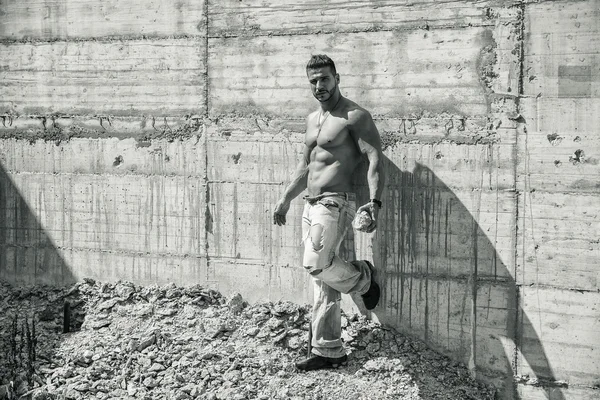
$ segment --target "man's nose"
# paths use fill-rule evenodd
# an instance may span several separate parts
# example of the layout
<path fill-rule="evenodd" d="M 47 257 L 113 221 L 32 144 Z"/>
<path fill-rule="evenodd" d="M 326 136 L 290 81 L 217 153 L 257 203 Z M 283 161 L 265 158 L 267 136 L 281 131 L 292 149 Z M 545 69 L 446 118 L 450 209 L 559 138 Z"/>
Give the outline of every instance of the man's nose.
<path fill-rule="evenodd" d="M 317 81 L 316 86 L 317 89 L 320 89 L 324 87 L 324 83 L 321 81 Z"/>

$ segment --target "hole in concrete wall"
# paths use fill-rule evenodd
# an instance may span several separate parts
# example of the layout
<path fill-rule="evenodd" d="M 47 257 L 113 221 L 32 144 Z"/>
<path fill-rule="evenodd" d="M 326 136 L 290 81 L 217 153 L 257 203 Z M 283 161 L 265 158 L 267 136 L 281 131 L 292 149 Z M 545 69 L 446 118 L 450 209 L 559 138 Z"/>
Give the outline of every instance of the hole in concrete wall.
<path fill-rule="evenodd" d="M 113 161 L 113 166 L 116 167 L 117 167 L 123 163 L 124 161 L 123 157 L 120 155 L 116 157 L 114 163 Z"/>
<path fill-rule="evenodd" d="M 574 164 L 582 163 L 585 162 L 585 154 L 583 150 L 579 149 L 575 151 L 573 155 L 569 157 L 569 161 L 573 163 Z"/>
<path fill-rule="evenodd" d="M 563 139 L 562 137 L 555 133 L 553 133 L 547 135 L 547 140 L 554 146 L 555 146 L 561 143 Z"/>

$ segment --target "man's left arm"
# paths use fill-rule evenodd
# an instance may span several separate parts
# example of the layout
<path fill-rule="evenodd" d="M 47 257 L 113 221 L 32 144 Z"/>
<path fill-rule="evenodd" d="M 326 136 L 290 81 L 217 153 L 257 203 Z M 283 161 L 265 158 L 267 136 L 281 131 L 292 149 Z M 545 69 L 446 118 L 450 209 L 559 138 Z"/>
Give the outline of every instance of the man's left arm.
<path fill-rule="evenodd" d="M 357 213 L 366 210 L 370 215 L 373 221 L 369 227 L 365 231 L 369 233 L 374 231 L 377 226 L 377 219 L 380 206 L 381 197 L 385 183 L 385 173 L 383 163 L 384 157 L 382 151 L 381 139 L 378 131 L 371 116 L 367 111 L 361 110 L 352 124 L 351 128 L 351 132 L 356 141 L 361 152 L 367 156 L 369 164 L 367 174 L 367 178 L 370 195 L 370 202 L 358 208 Z"/>

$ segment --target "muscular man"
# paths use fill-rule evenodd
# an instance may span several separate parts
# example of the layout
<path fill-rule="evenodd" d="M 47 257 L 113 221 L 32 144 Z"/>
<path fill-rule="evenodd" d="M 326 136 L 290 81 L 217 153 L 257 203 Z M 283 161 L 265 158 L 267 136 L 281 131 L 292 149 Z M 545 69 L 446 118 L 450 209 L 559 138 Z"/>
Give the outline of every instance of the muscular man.
<path fill-rule="evenodd" d="M 383 159 L 380 136 L 369 112 L 352 101 L 343 97 L 339 89 L 340 78 L 333 61 L 327 55 L 314 55 L 307 63 L 306 72 L 314 96 L 320 103 L 320 107 L 308 116 L 303 155 L 282 197 L 275 206 L 274 223 L 281 226 L 285 224 L 291 201 L 306 189 L 308 193 L 302 218 L 304 245 L 303 266 L 314 279 L 315 291 L 312 320 L 312 356 L 295 364 L 299 370 L 312 370 L 324 368 L 334 368 L 346 362 L 347 358 L 341 342 L 341 293 L 357 293 L 361 295 L 367 309 L 374 309 L 379 300 L 380 289 L 374 278 L 374 268 L 369 261 L 345 261 L 338 256 L 338 250 L 347 228 L 355 198 L 352 188 L 352 176 L 365 153 L 369 162 L 367 177 L 371 200 L 356 211 L 367 211 L 373 221 L 365 228 L 365 232 L 373 232 L 376 228 L 377 219 L 384 182 Z"/>

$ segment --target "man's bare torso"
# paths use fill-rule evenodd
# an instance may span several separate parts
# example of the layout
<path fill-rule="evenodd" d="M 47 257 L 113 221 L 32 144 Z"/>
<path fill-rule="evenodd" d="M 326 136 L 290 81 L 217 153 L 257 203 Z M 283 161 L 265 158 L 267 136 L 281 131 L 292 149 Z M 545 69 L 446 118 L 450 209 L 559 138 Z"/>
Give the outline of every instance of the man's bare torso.
<path fill-rule="evenodd" d="M 357 113 L 361 113 L 361 109 L 347 99 L 342 99 L 343 103 L 330 115 L 317 111 L 309 115 L 305 142 L 310 151 L 308 170 L 309 168 L 307 187 L 309 195 L 314 196 L 326 192 L 347 192 L 352 191 L 352 174 L 362 158 L 358 146 L 350 131 L 351 127 L 350 122 Z M 322 125 L 319 131 L 319 118 Z"/>

